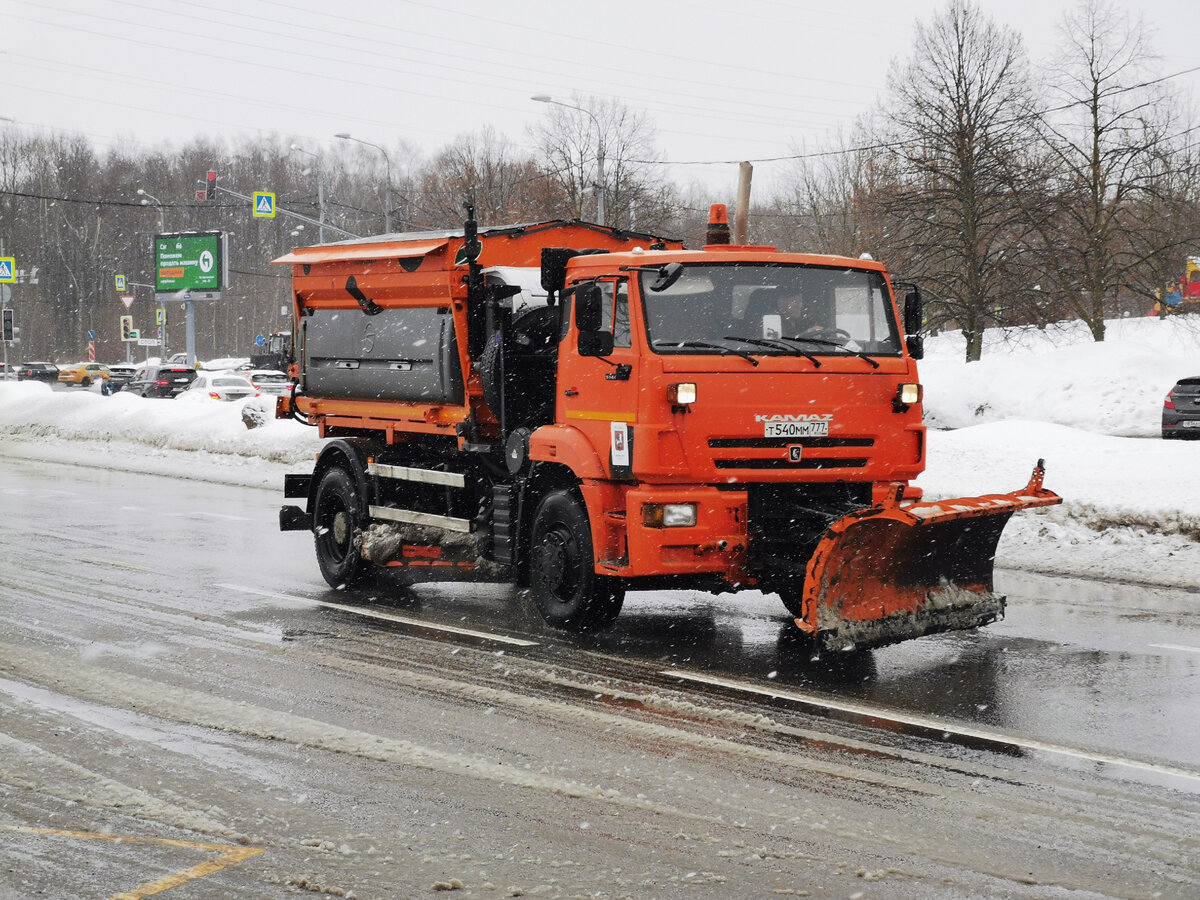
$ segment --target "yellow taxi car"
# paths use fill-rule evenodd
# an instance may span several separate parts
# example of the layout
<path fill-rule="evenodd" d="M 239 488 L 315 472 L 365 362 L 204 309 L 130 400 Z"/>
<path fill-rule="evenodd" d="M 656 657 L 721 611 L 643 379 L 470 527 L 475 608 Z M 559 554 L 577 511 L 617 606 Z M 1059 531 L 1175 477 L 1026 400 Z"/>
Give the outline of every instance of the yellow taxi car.
<path fill-rule="evenodd" d="M 91 362 L 72 364 L 64 364 L 59 367 L 58 382 L 65 384 L 77 384 L 85 388 L 98 381 L 108 381 L 110 377 L 107 365 Z"/>

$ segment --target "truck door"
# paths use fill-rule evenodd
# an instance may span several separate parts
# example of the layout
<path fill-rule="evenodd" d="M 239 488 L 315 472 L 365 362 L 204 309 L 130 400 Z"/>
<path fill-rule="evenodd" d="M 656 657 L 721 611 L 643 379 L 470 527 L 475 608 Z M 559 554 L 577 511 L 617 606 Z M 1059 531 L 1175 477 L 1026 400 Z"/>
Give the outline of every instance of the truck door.
<path fill-rule="evenodd" d="M 558 421 L 574 426 L 586 435 L 614 477 L 630 477 L 637 404 L 637 381 L 634 363 L 628 285 L 626 278 L 609 278 L 596 281 L 602 292 L 602 328 L 612 333 L 614 349 L 609 357 L 580 357 L 576 347 L 577 328 L 574 303 L 559 354 L 559 370 Z"/>

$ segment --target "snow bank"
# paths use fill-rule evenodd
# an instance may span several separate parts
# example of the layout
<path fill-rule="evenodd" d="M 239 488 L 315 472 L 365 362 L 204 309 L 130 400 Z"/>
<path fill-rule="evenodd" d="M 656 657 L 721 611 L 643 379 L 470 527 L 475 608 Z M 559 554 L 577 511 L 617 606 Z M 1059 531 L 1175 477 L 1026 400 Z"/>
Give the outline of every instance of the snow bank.
<path fill-rule="evenodd" d="M 1110 321 L 1104 343 L 1095 343 L 1080 322 L 1061 327 L 996 330 L 989 332 L 982 360 L 968 365 L 962 362 L 965 343 L 960 333 L 931 338 L 921 372 L 926 392 L 926 423 L 935 428 L 956 428 L 1015 419 L 1054 423 L 1101 434 L 1159 438 L 1163 397 L 1178 379 L 1200 374 L 1200 322 L 1191 317 L 1174 317 L 1161 321 L 1149 317 Z"/>
<path fill-rule="evenodd" d="M 258 399 L 239 402 L 202 401 L 192 402 L 143 398 L 123 392 L 105 397 L 96 391 L 56 390 L 47 385 L 33 382 L 1 382 L 0 387 L 0 432 L 5 440 L 53 438 L 84 444 L 128 444 L 148 448 L 178 451 L 198 451 L 286 463 L 309 462 L 322 445 L 314 429 L 291 420 L 275 420 L 272 401 Z M 249 402 L 266 408 L 266 425 L 250 430 L 242 421 L 242 408 Z"/>

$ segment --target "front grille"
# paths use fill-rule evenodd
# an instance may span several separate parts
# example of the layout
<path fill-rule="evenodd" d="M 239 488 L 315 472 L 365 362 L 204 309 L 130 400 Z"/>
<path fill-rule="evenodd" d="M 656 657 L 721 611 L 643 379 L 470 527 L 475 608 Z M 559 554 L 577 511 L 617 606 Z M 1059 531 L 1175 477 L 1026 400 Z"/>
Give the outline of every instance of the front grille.
<path fill-rule="evenodd" d="M 773 470 L 849 470 L 865 468 L 870 460 L 864 456 L 841 456 L 836 452 L 845 449 L 874 448 L 875 440 L 869 437 L 799 437 L 795 438 L 763 437 L 737 437 L 733 438 L 709 438 L 708 447 L 714 451 L 713 462 L 716 469 Z M 735 454 L 728 451 L 773 451 L 778 452 L 768 455 L 749 455 Z M 800 459 L 794 460 L 789 457 L 788 447 L 802 447 Z"/>
<path fill-rule="evenodd" d="M 873 447 L 875 442 L 873 438 L 833 437 L 767 438 L 712 438 L 707 442 L 711 449 L 760 449 L 785 448 L 790 445 L 800 445 L 807 448 L 818 449 L 842 447 Z"/>
<path fill-rule="evenodd" d="M 755 458 L 737 459 L 714 459 L 715 467 L 719 469 L 753 469 L 757 470 L 776 469 L 805 470 L 854 468 L 864 468 L 869 461 L 865 458 L 804 458 L 794 462 L 786 458 Z"/>

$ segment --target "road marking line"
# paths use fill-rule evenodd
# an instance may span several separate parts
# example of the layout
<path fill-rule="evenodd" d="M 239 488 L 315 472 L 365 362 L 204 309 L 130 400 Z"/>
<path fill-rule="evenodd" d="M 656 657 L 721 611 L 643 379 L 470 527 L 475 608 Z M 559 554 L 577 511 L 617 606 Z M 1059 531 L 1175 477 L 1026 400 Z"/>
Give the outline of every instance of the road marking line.
<path fill-rule="evenodd" d="M 789 700 L 803 705 L 848 713 L 949 734 L 1075 758 L 1087 761 L 1115 765 L 1153 773 L 1200 781 L 1200 772 L 1167 765 L 1156 764 L 1113 755 L 1063 746 L 924 716 L 908 714 L 885 708 L 829 699 L 821 696 L 776 689 L 770 689 L 683 670 L 663 670 L 660 674 L 690 681 L 768 697 Z"/>
<path fill-rule="evenodd" d="M 76 557 L 82 562 L 108 566 L 108 567 L 148 573 L 152 571 L 150 568 L 136 564 L 109 558 L 96 556 L 81 556 Z"/>
<path fill-rule="evenodd" d="M 255 521 L 252 518 L 240 515 L 215 513 L 203 511 L 196 511 L 192 512 L 165 513 L 163 517 L 172 518 L 204 518 L 215 519 L 221 521 Z"/>
<path fill-rule="evenodd" d="M 220 856 L 128 891 L 113 896 L 108 900 L 140 900 L 203 877 L 264 852 L 264 848 L 237 847 L 221 844 L 208 844 L 167 839 L 136 837 L 125 837 L 107 834 L 21 826 L 0 825 L 0 831 L 4 831 L 38 835 L 109 841 L 115 843 L 156 845 L 219 852 Z"/>
<path fill-rule="evenodd" d="M 367 609 L 357 606 L 336 603 L 304 597 L 269 591 L 228 583 L 217 583 L 218 587 L 258 596 L 306 604 L 314 604 L 332 609 L 344 611 L 367 617 L 419 627 L 431 630 L 476 638 L 515 646 L 526 647 L 538 646 L 539 642 L 468 629 Z"/>
<path fill-rule="evenodd" d="M 1153 648 L 1173 650 L 1196 653 L 1200 653 L 1200 647 L 1196 647 L 1174 644 L 1165 643 L 1161 644 L 1150 644 L 1149 646 Z"/>

